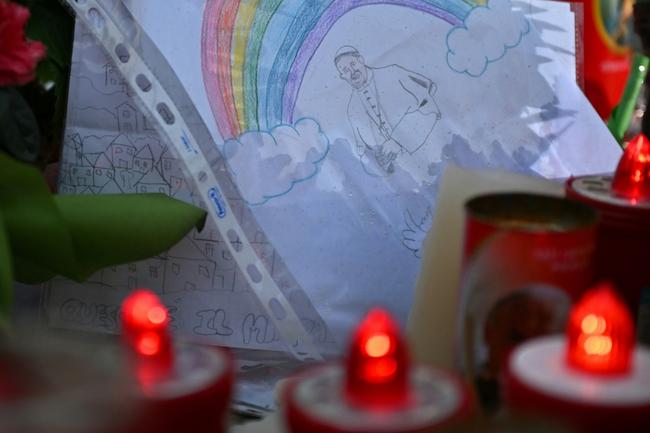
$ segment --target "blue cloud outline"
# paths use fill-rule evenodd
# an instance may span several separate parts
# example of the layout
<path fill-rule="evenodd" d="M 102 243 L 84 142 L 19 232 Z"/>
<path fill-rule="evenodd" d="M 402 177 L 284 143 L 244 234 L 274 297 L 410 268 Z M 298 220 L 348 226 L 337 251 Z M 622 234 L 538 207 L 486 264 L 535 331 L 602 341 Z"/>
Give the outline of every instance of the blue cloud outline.
<path fill-rule="evenodd" d="M 524 17 L 527 27 L 525 31 L 520 33 L 519 39 L 513 45 L 504 44 L 502 54 L 494 59 L 488 59 L 486 55 L 484 66 L 480 73 L 476 74 L 470 73 L 467 68 L 460 70 L 453 67 L 450 62 L 450 55 L 457 54 L 449 47 L 449 37 L 456 31 L 462 30 L 469 31 L 466 22 L 475 10 L 481 8 L 491 10 L 488 3 L 484 6 L 477 6 L 471 9 L 465 17 L 462 24 L 454 27 L 447 33 L 445 41 L 447 47 L 446 62 L 449 68 L 455 72 L 468 75 L 469 76 L 475 78 L 481 77 L 485 72 L 490 64 L 499 61 L 507 54 L 508 50 L 516 47 L 521 44 L 524 36 L 530 33 L 531 29 L 530 21 Z"/>
<path fill-rule="evenodd" d="M 322 129 L 320 124 L 316 119 L 309 117 L 301 117 L 294 122 L 293 125 L 284 123 L 279 124 L 268 130 L 249 130 L 239 136 L 240 137 L 249 132 L 266 133 L 270 135 L 276 145 L 277 141 L 273 133 L 277 129 L 281 127 L 289 127 L 296 131 L 296 127 L 301 121 L 310 120 L 314 122 L 318 127 L 318 134 L 325 139 L 326 147 L 322 156 L 318 159 L 311 162 L 314 168 L 312 172 L 307 176 L 296 180 L 292 180 L 288 188 L 284 191 L 276 194 L 268 195 L 263 195 L 264 200 L 258 202 L 252 203 L 244 199 L 247 205 L 251 206 L 260 206 L 266 204 L 269 200 L 287 195 L 297 184 L 307 181 L 315 177 L 320 170 L 320 163 L 323 162 L 329 153 L 331 145 L 329 138 Z M 236 171 L 228 164 L 228 160 L 225 149 L 228 142 L 232 141 L 236 141 L 241 144 L 238 138 L 225 141 L 222 147 L 222 154 L 227 165 L 232 174 L 236 177 L 237 175 Z"/>

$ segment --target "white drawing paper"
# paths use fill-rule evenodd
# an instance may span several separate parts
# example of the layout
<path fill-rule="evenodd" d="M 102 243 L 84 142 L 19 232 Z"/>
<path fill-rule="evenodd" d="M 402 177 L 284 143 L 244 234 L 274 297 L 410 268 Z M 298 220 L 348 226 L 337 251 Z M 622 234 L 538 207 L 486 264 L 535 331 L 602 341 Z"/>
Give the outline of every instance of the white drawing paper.
<path fill-rule="evenodd" d="M 313 305 L 324 321 L 305 323 L 311 333 L 324 341 L 344 343 L 351 328 L 372 305 L 383 305 L 405 322 L 420 262 L 420 245 L 431 223 L 440 173 L 449 162 L 468 168 L 497 168 L 555 178 L 614 169 L 620 150 L 575 83 L 573 16 L 567 5 L 535 1 L 489 0 L 486 4 L 459 0 L 257 0 L 188 0 L 172 2 L 141 0 L 126 3 L 177 73 L 227 161 L 227 166 L 243 197 L 238 211 L 240 219 L 254 217 L 262 229 L 253 242 L 271 270 L 280 261 L 305 291 L 304 305 Z M 213 229 L 191 234 L 167 253 L 144 262 L 106 269 L 82 286 L 59 280 L 51 285 L 47 299 L 50 320 L 54 325 L 113 331 L 118 302 L 132 287 L 149 286 L 162 294 L 180 331 L 234 347 L 282 350 L 281 343 Z M 62 193 L 163 192 L 200 205 L 180 166 L 131 101 L 125 85 L 90 36 L 78 29 L 61 182 Z"/>

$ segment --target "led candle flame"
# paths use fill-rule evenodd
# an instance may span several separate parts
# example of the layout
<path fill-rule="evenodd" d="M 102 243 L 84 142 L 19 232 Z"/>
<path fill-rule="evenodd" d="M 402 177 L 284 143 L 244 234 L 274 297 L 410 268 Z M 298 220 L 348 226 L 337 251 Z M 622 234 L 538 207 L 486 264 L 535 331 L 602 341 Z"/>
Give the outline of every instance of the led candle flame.
<path fill-rule="evenodd" d="M 352 404 L 364 406 L 387 406 L 394 407 L 408 403 L 408 382 L 410 363 L 407 350 L 397 325 L 386 311 L 379 309 L 374 309 L 367 316 L 357 330 L 352 342 L 347 367 L 345 389 L 346 396 Z"/>
<path fill-rule="evenodd" d="M 644 134 L 640 134 L 629 142 L 619 163 L 613 181 L 612 188 L 615 193 L 629 199 L 635 204 L 641 201 L 650 200 L 650 142 Z"/>
<path fill-rule="evenodd" d="M 632 318 L 626 306 L 609 284 L 603 283 L 586 293 L 573 309 L 570 316 L 567 331 L 568 342 L 567 349 L 567 357 L 569 365 L 583 372 L 605 374 L 622 374 L 630 371 L 632 353 L 634 349 L 634 332 Z"/>
<path fill-rule="evenodd" d="M 122 305 L 122 331 L 128 345 L 139 355 L 145 357 L 155 357 L 161 360 L 171 360 L 171 341 L 168 330 L 168 312 L 155 293 L 147 290 L 136 290 L 125 299 Z"/>

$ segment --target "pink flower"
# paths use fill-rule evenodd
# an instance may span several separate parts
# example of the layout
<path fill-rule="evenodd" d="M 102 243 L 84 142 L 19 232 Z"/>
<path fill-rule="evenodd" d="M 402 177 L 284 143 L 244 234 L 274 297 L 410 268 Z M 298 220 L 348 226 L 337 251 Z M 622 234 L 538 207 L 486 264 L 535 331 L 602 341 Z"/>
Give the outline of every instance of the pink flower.
<path fill-rule="evenodd" d="M 5 0 L 0 0 L 0 86 L 21 85 L 28 83 L 35 78 L 35 68 L 37 64 L 45 55 L 45 47 L 41 42 L 25 40 L 24 28 L 30 16 L 29 10 L 25 7 Z"/>

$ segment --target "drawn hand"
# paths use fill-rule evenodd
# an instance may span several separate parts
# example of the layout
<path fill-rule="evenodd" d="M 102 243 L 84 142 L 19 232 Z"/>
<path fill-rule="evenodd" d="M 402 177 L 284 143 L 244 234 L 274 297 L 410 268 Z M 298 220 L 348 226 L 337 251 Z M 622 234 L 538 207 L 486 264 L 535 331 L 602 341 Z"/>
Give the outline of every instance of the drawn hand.
<path fill-rule="evenodd" d="M 402 244 L 416 256 L 414 257 L 421 258 L 421 249 L 425 238 L 433 219 L 431 207 L 427 207 L 423 217 L 415 219 L 410 210 L 407 209 L 404 214 L 404 218 L 407 228 L 402 231 Z"/>
<path fill-rule="evenodd" d="M 384 123 L 382 123 L 379 128 L 379 131 L 383 138 L 388 141 L 391 140 L 391 132 Z"/>
<path fill-rule="evenodd" d="M 376 161 L 383 169 L 389 173 L 391 173 L 394 171 L 393 162 L 397 157 L 397 153 L 393 152 L 389 149 L 382 145 L 378 145 L 374 150 L 374 156 Z"/>
<path fill-rule="evenodd" d="M 402 147 L 399 143 L 394 140 L 390 139 L 383 143 L 382 148 L 383 153 L 390 154 L 394 154 L 396 159 L 398 154 L 402 153 L 403 152 L 403 148 Z"/>

